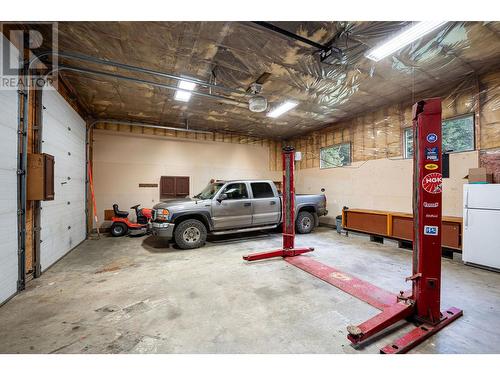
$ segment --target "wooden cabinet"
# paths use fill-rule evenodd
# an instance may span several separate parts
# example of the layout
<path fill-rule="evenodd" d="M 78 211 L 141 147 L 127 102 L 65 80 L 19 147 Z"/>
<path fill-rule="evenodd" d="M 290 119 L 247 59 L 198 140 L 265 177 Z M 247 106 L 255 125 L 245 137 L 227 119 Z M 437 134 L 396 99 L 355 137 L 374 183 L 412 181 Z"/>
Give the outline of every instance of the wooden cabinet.
<path fill-rule="evenodd" d="M 344 209 L 342 213 L 342 223 L 344 229 L 348 230 L 357 231 L 379 236 L 392 238 L 409 242 L 413 241 L 413 215 L 406 213 L 373 210 L 353 209 Z M 442 216 L 442 247 L 457 250 L 461 250 L 462 244 L 462 218 L 458 217 Z"/>
<path fill-rule="evenodd" d="M 164 199 L 181 198 L 188 196 L 190 194 L 189 187 L 189 177 L 185 176 L 161 176 L 160 183 L 160 199 Z"/>
<path fill-rule="evenodd" d="M 27 200 L 38 200 L 42 201 L 53 200 L 55 195 L 54 188 L 54 168 L 55 162 L 53 156 L 45 153 L 39 154 L 30 153 L 32 154 L 28 154 L 27 175 Z"/>

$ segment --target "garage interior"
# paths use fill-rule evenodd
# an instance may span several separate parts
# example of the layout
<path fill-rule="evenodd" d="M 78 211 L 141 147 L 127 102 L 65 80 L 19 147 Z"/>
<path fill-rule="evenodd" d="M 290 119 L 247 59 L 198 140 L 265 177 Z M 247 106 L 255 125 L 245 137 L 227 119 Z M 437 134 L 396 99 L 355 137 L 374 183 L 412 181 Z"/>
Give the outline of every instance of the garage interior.
<path fill-rule="evenodd" d="M 411 29 L 417 22 L 368 21 L 288 22 L 77 22 L 2 24 L 2 50 L 16 51 L 24 65 L 19 74 L 27 81 L 41 71 L 50 79 L 41 86 L 23 85 L 21 90 L 0 90 L 1 165 L 0 322 L 0 353 L 334 353 L 353 354 L 376 353 L 413 329 L 414 323 L 402 319 L 359 345 L 349 342 L 347 327 L 364 322 L 378 313 L 376 308 L 279 258 L 247 263 L 242 256 L 282 247 L 280 223 L 255 225 L 254 202 L 248 203 L 248 223 L 239 224 L 236 214 L 216 220 L 214 212 L 185 217 L 172 226 L 172 241 L 160 237 L 151 222 L 183 209 L 179 199 L 223 205 L 224 199 L 194 197 L 209 186 L 221 186 L 233 180 L 254 190 L 253 181 L 275 187 L 275 215 L 311 219 L 311 234 L 292 220 L 296 246 L 315 250 L 293 258 L 310 258 L 398 295 L 411 288 L 416 277 L 413 252 L 416 208 L 414 181 L 417 139 L 414 104 L 440 97 L 442 148 L 434 160 L 442 173 L 439 242 L 441 307 L 458 306 L 464 315 L 411 349 L 410 353 L 499 353 L 500 262 L 500 22 L 442 22 L 418 38 L 377 59 L 377 47 Z M 200 221 L 208 233 L 204 246 L 184 249 L 174 231 L 189 219 Z M 285 213 L 289 186 L 283 182 L 283 147 L 292 147 L 297 212 Z M 131 223 L 140 222 L 138 206 L 155 210 L 137 232 L 113 221 L 125 210 Z M 469 204 L 472 195 L 492 198 L 477 210 L 489 216 L 477 216 Z M 22 47 L 30 30 L 36 30 L 42 42 L 35 48 Z M 301 215 L 301 201 L 310 199 L 326 206 Z M 227 201 L 250 198 L 227 190 Z M 195 227 L 185 237 L 186 246 L 200 230 Z M 114 236 L 113 226 L 124 229 L 127 235 Z"/>

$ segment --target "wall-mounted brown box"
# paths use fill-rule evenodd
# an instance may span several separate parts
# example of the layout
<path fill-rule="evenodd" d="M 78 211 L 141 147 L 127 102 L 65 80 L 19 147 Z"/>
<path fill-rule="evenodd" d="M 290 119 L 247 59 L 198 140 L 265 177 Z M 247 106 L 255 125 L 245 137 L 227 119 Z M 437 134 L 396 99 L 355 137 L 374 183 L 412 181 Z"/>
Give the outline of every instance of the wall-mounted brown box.
<path fill-rule="evenodd" d="M 486 168 L 470 168 L 469 170 L 469 174 L 463 178 L 467 178 L 469 183 L 492 183 L 493 181 L 493 177 L 491 173 L 487 173 Z"/>
<path fill-rule="evenodd" d="M 108 221 L 113 219 L 111 218 L 114 217 L 114 210 L 112 209 L 105 209 L 104 212 L 104 220 Z"/>
<path fill-rule="evenodd" d="M 45 201 L 54 199 L 54 156 L 47 154 L 35 154 L 28 154 L 27 175 L 27 200 L 38 200 Z"/>

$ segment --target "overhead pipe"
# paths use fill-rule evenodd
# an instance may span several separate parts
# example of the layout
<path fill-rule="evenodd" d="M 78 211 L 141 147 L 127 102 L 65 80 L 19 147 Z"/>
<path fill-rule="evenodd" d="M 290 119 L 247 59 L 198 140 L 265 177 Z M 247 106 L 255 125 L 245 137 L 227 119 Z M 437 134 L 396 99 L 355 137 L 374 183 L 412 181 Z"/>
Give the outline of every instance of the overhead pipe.
<path fill-rule="evenodd" d="M 235 89 L 222 86 L 216 84 L 193 78 L 187 77 L 183 77 L 172 74 L 122 63 L 74 53 L 54 51 L 47 51 L 35 56 L 30 63 L 35 61 L 47 56 L 56 55 L 65 58 L 88 62 L 107 66 L 111 66 L 126 70 L 142 73 L 153 75 L 165 78 L 167 78 L 194 83 L 200 85 L 210 88 L 217 89 L 242 95 L 247 96 L 251 95 L 245 91 L 240 89 Z"/>
<path fill-rule="evenodd" d="M 187 92 L 193 95 L 215 99 L 233 104 L 240 105 L 247 105 L 247 103 L 238 101 L 237 100 L 218 95 L 205 93 L 197 91 L 193 91 L 182 89 L 178 87 L 137 78 L 125 76 L 113 73 L 107 72 L 103 72 L 91 69 L 75 67 L 64 65 L 59 65 L 58 68 L 50 72 L 51 73 L 64 70 L 90 74 L 125 80 L 133 82 L 145 84 L 150 85 L 156 87 L 177 91 Z"/>
<path fill-rule="evenodd" d="M 139 122 L 135 122 L 116 120 L 108 120 L 103 119 L 99 120 L 94 120 L 89 126 L 89 130 L 93 128 L 97 123 L 103 123 L 116 124 L 133 126 L 137 126 L 147 128 L 159 129 L 168 130 L 173 130 L 182 132 L 186 132 L 204 134 L 213 134 L 213 131 L 198 130 L 194 129 L 176 127 L 168 126 L 155 125 L 146 123 Z"/>

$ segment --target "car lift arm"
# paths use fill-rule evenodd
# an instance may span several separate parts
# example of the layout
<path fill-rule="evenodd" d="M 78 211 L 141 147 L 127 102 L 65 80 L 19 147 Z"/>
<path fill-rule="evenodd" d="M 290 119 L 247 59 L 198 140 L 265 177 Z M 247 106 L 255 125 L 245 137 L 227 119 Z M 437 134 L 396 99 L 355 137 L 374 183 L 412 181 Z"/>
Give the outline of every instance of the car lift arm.
<path fill-rule="evenodd" d="M 403 319 L 411 320 L 417 325 L 414 329 L 393 343 L 382 348 L 379 352 L 388 354 L 405 353 L 464 314 L 463 310 L 453 307 L 440 311 L 441 263 L 442 178 L 441 171 L 441 98 L 431 98 L 416 103 L 413 107 L 414 153 L 413 197 L 414 230 L 413 253 L 413 275 L 405 279 L 412 282 L 412 290 L 395 295 L 362 280 L 316 261 L 308 257 L 293 257 L 313 249 L 294 249 L 294 218 L 293 149 L 283 149 L 284 182 L 283 202 L 283 249 L 271 252 L 255 254 L 242 257 L 246 260 L 255 260 L 281 256 L 289 263 L 379 309 L 381 313 L 358 325 L 347 326 L 348 338 L 353 344 L 359 344 Z"/>

